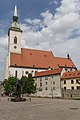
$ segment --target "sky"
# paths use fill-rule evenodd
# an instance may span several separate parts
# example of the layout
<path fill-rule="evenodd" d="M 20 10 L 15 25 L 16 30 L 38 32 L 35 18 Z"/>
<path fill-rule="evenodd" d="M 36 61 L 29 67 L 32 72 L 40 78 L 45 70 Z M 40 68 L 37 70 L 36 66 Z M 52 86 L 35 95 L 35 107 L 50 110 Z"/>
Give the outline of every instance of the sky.
<path fill-rule="evenodd" d="M 5 71 L 5 67 L 8 50 L 8 30 L 13 20 L 12 20 L 14 8 L 15 3 L 18 7 L 18 13 L 19 21 L 22 31 L 23 29 L 22 38 L 22 47 L 33 48 L 35 49 L 46 50 L 52 51 L 55 56 L 62 57 L 66 57 L 69 52 L 70 56 L 77 67 L 79 70 L 80 68 L 80 0 L 10 0 L 4 1 L 6 0 L 0 0 L 0 59 L 0 80 L 3 80 L 4 78 Z"/>

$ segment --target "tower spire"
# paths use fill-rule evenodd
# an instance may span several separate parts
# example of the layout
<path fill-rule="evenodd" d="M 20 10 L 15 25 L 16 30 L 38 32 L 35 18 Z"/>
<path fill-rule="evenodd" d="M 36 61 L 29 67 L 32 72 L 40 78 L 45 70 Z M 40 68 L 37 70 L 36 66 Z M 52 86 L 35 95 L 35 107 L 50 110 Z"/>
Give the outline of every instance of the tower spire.
<path fill-rule="evenodd" d="M 18 19 L 17 10 L 17 5 L 15 4 L 14 12 L 13 21 L 16 21 L 17 23 Z"/>
<path fill-rule="evenodd" d="M 11 25 L 10 26 L 9 31 L 12 30 L 16 30 L 22 32 L 22 31 L 18 22 L 18 18 L 17 9 L 17 5 L 15 4 L 13 17 L 13 21 Z"/>
<path fill-rule="evenodd" d="M 17 7 L 15 3 L 14 14 L 14 16 L 18 17 L 17 16 Z"/>

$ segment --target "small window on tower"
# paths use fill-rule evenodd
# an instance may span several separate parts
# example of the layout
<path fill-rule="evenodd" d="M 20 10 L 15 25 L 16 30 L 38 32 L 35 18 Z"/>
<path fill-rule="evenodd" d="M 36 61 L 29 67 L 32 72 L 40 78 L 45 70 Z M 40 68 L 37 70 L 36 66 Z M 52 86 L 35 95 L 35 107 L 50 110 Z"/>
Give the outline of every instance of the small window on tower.
<path fill-rule="evenodd" d="M 15 35 L 14 40 L 14 44 L 17 44 L 17 37 Z"/>

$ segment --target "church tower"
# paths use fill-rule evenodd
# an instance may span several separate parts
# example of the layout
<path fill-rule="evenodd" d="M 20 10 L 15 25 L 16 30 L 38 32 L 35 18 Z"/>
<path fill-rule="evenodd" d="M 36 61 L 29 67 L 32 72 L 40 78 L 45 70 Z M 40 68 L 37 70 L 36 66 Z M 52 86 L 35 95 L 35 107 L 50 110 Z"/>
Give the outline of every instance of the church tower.
<path fill-rule="evenodd" d="M 9 53 L 13 52 L 11 53 L 17 53 L 21 54 L 21 39 L 22 31 L 18 22 L 17 8 L 16 4 L 14 10 L 14 12 L 13 21 L 9 29 L 8 34 L 8 49 Z"/>

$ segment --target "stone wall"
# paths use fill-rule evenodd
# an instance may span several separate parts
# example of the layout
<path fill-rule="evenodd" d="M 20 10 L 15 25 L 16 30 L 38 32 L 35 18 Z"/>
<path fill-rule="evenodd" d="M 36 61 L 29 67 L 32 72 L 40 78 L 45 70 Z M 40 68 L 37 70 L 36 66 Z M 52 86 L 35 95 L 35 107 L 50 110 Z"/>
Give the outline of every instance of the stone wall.
<path fill-rule="evenodd" d="M 80 90 L 76 90 L 66 89 L 68 90 L 64 90 L 62 91 L 63 95 L 63 98 L 71 98 L 76 99 L 80 99 Z"/>

